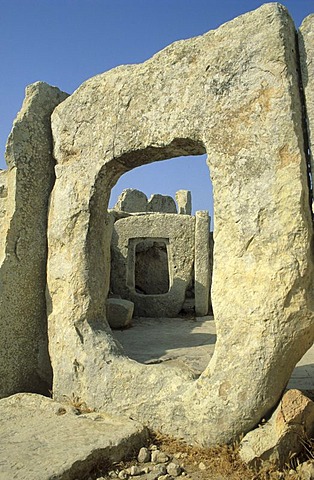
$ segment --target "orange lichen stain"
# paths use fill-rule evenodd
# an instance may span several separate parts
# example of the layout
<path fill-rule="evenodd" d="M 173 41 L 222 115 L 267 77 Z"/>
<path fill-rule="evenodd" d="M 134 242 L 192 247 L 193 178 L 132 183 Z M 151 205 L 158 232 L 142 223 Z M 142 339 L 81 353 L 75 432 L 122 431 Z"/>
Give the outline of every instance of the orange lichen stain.
<path fill-rule="evenodd" d="M 280 168 L 283 168 L 290 165 L 291 164 L 296 163 L 300 160 L 298 155 L 290 153 L 289 148 L 287 144 L 286 144 L 281 147 L 280 147 L 278 151 L 280 164 Z"/>
<path fill-rule="evenodd" d="M 226 381 L 222 383 L 221 384 L 219 387 L 219 396 L 225 400 L 227 399 L 229 392 L 231 388 L 231 386 L 230 382 Z"/>

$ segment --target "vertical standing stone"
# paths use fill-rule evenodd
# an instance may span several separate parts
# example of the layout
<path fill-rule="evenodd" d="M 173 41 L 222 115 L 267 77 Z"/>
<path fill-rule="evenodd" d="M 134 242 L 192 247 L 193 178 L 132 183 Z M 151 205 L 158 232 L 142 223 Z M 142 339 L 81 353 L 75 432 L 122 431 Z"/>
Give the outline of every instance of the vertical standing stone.
<path fill-rule="evenodd" d="M 148 201 L 147 210 L 148 212 L 161 213 L 171 213 L 176 214 L 177 210 L 176 205 L 172 197 L 170 196 L 159 194 L 153 194 Z"/>
<path fill-rule="evenodd" d="M 138 190 L 129 188 L 122 191 L 118 198 L 117 202 L 114 208 L 116 210 L 132 213 L 142 212 L 146 212 L 147 206 L 147 198 L 145 194 Z"/>
<path fill-rule="evenodd" d="M 27 87 L 24 103 L 15 121 L 7 143 L 6 156 L 9 171 L 1 173 L 2 181 L 0 193 L 1 222 L 0 269 L 0 396 L 6 396 L 20 391 L 47 392 L 51 381 L 51 370 L 48 352 L 47 323 L 45 292 L 46 286 L 47 236 L 47 223 L 48 201 L 54 182 L 54 160 L 52 156 L 52 140 L 50 118 L 53 109 L 68 96 L 57 88 L 38 82 Z"/>
<path fill-rule="evenodd" d="M 208 313 L 209 301 L 210 279 L 209 271 L 210 261 L 209 238 L 210 218 L 207 211 L 197 211 L 195 217 L 196 217 L 195 230 L 195 262 L 194 266 L 195 272 L 195 311 L 197 316 L 204 316 Z"/>
<path fill-rule="evenodd" d="M 309 150 L 311 170 L 312 180 L 312 189 L 313 187 L 314 165 L 314 13 L 305 18 L 300 28 L 299 35 L 299 46 L 301 69 L 301 74 L 306 106 L 308 139 L 309 141 Z"/>
<path fill-rule="evenodd" d="M 192 205 L 191 192 L 188 190 L 180 190 L 176 192 L 176 199 L 178 207 L 178 213 L 180 214 L 184 214 L 191 215 L 192 211 Z"/>

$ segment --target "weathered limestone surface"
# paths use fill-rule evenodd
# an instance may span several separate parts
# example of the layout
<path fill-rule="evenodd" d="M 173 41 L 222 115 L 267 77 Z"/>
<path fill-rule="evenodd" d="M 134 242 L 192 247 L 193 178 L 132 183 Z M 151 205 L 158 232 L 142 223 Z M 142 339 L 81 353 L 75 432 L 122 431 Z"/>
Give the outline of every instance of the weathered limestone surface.
<path fill-rule="evenodd" d="M 147 208 L 147 199 L 146 195 L 142 192 L 136 189 L 125 189 L 119 196 L 116 204 L 114 209 L 126 212 L 134 213 L 137 212 L 146 212 Z"/>
<path fill-rule="evenodd" d="M 184 302 L 186 290 L 191 279 L 194 257 L 194 243 L 195 217 L 169 214 L 152 213 L 148 215 L 134 216 L 115 222 L 112 238 L 112 260 L 111 283 L 113 293 L 118 294 L 123 298 L 131 300 L 134 304 L 134 313 L 139 316 L 156 317 L 174 317 L 178 315 Z M 152 239 L 155 243 L 166 243 L 168 256 L 169 289 L 166 293 L 145 295 L 137 292 L 135 281 L 136 249 L 137 245 Z"/>
<path fill-rule="evenodd" d="M 108 298 L 106 306 L 107 306 L 106 310 L 107 320 L 109 324 L 112 329 L 117 329 L 126 327 L 131 324 L 134 308 L 134 304 L 128 300 L 116 298 Z"/>
<path fill-rule="evenodd" d="M 107 461 L 112 462 L 119 462 L 126 456 L 143 445 L 147 437 L 147 430 L 139 424 L 121 416 L 115 417 L 99 413 L 86 413 L 78 415 L 76 409 L 71 404 L 59 403 L 43 396 L 32 394 L 17 394 L 0 401 L 1 414 L 0 419 L 1 438 L 0 443 L 0 480 L 14 479 L 19 480 L 49 480 L 53 479 L 66 480 L 86 477 L 94 467 Z"/>
<path fill-rule="evenodd" d="M 260 466 L 261 461 L 270 461 L 279 467 L 283 467 L 289 462 L 291 454 L 299 453 L 302 448 L 302 442 L 307 442 L 312 436 L 314 432 L 314 402 L 305 396 L 298 390 L 288 390 L 284 395 L 278 406 L 267 423 L 248 433 L 241 442 L 240 447 L 240 455 L 243 461 L 252 466 Z"/>
<path fill-rule="evenodd" d="M 180 190 L 176 192 L 176 200 L 178 207 L 178 213 L 181 214 L 186 214 L 191 215 L 192 211 L 192 205 L 191 192 L 187 190 Z"/>
<path fill-rule="evenodd" d="M 304 19 L 299 31 L 299 45 L 301 69 L 302 81 L 305 97 L 307 120 L 307 125 L 309 137 L 309 146 L 311 150 L 311 165 L 312 179 L 314 174 L 314 13 Z"/>
<path fill-rule="evenodd" d="M 210 291 L 210 247 L 209 243 L 210 221 L 208 211 L 197 211 L 195 215 L 195 261 L 194 265 L 195 279 L 195 313 L 199 316 L 204 316 L 208 314 Z"/>
<path fill-rule="evenodd" d="M 310 248 L 313 231 L 309 204 L 294 26 L 285 8 L 275 2 L 238 18 L 205 35 L 171 45 L 141 65 L 122 66 L 85 82 L 72 96 L 55 109 L 52 122 L 57 164 L 57 180 L 52 194 L 49 218 L 49 249 L 48 284 L 51 306 L 49 321 L 49 346 L 54 372 L 54 397 L 75 392 L 92 405 L 115 412 L 119 410 L 154 427 L 192 442 L 207 444 L 228 441 L 251 429 L 278 401 L 296 363 L 314 341 L 313 298 L 313 254 Z M 123 173 L 140 165 L 176 156 L 207 152 L 214 192 L 215 212 L 215 243 L 212 299 L 218 338 L 214 355 L 208 367 L 197 380 L 179 370 L 161 365 L 144 366 L 125 357 L 113 339 L 105 319 L 105 305 L 109 282 L 109 222 L 105 214 L 111 188 Z"/>
<path fill-rule="evenodd" d="M 15 121 L 7 143 L 6 156 L 8 171 L 1 171 L 0 190 L 0 330 L 0 397 L 21 391 L 34 391 L 41 392 L 51 384 L 51 369 L 48 356 L 46 303 L 45 299 L 47 248 L 47 220 L 48 200 L 54 181 L 54 161 L 52 157 L 52 138 L 50 122 L 50 116 L 54 108 L 68 96 L 57 88 L 38 82 L 27 87 L 24 103 Z"/>
<path fill-rule="evenodd" d="M 177 213 L 177 210 L 175 202 L 171 196 L 158 194 L 154 194 L 148 199 L 147 210 L 149 212 L 169 213 L 172 214 Z"/>

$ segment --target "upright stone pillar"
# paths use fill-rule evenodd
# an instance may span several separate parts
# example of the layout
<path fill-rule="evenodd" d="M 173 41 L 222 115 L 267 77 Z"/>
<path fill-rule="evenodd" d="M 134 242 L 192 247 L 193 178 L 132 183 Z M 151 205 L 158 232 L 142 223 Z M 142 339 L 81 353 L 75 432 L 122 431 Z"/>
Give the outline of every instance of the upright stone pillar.
<path fill-rule="evenodd" d="M 196 219 L 195 230 L 195 261 L 194 265 L 195 273 L 195 312 L 197 316 L 204 316 L 208 313 L 209 301 L 210 279 L 210 259 L 209 238 L 210 218 L 207 211 L 197 211 L 195 215 Z"/>
<path fill-rule="evenodd" d="M 192 205 L 191 192 L 188 190 L 178 190 L 175 195 L 178 207 L 178 213 L 180 214 L 184 214 L 191 215 L 192 209 Z"/>
<path fill-rule="evenodd" d="M 52 375 L 48 353 L 47 321 L 45 291 L 46 287 L 47 235 L 48 200 L 55 180 L 54 167 L 55 163 L 52 154 L 52 138 L 50 122 L 50 116 L 55 107 L 68 96 L 65 93 L 44 83 L 38 82 L 27 87 L 25 101 L 15 121 L 7 143 L 6 154 L 8 170 L 1 173 L 0 196 L 0 230 L 1 234 L 0 249 L 0 397 L 23 391 L 47 393 L 52 379 Z"/>

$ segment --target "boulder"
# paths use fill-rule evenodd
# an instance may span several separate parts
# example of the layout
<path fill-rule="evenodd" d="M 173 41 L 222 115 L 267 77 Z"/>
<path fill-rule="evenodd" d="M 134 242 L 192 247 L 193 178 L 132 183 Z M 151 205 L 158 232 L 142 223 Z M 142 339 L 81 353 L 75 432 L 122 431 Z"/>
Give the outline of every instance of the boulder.
<path fill-rule="evenodd" d="M 251 466 L 259 467 L 262 461 L 271 461 L 279 467 L 282 467 L 289 462 L 292 455 L 298 453 L 302 450 L 303 446 L 312 436 L 314 432 L 314 402 L 302 394 L 300 391 L 293 389 L 286 392 L 283 397 L 278 406 L 268 421 L 246 435 L 241 442 L 240 447 L 240 456 L 243 461 Z"/>
<path fill-rule="evenodd" d="M 119 329 L 127 327 L 131 324 L 134 308 L 133 302 L 124 299 L 118 298 L 108 298 L 106 305 L 107 306 L 106 310 L 107 320 L 109 324 L 112 329 Z"/>

